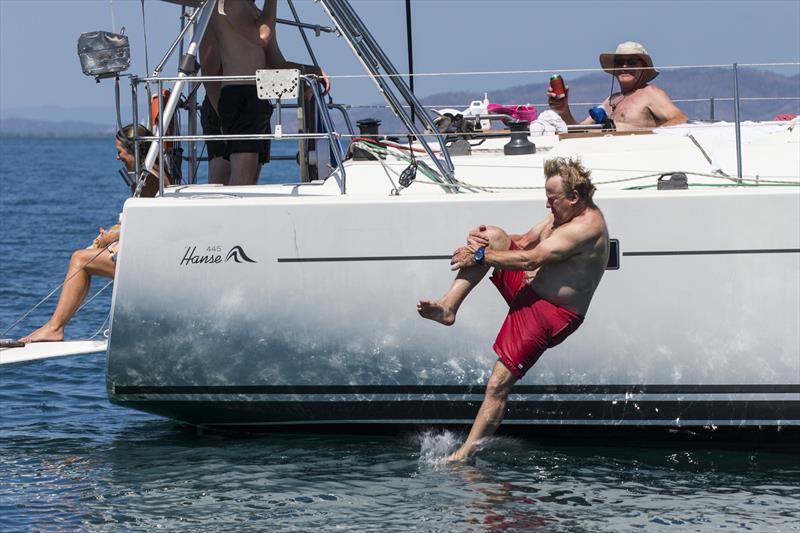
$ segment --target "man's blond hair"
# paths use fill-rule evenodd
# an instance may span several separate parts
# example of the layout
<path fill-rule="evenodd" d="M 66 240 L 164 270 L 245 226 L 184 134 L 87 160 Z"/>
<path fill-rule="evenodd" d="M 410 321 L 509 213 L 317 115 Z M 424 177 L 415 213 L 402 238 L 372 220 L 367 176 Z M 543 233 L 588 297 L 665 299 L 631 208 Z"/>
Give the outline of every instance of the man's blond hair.
<path fill-rule="evenodd" d="M 592 183 L 590 178 L 591 172 L 582 165 L 579 159 L 559 157 L 545 161 L 544 166 L 544 174 L 547 179 L 558 175 L 562 178 L 565 194 L 570 198 L 574 197 L 573 191 L 577 192 L 579 198 L 590 201 L 596 189 Z"/>

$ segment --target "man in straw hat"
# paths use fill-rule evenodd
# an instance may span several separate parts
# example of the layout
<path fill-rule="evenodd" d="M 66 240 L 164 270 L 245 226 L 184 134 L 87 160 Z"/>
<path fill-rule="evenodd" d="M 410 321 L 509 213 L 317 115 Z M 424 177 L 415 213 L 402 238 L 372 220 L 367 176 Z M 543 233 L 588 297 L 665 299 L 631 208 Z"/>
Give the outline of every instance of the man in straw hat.
<path fill-rule="evenodd" d="M 647 84 L 659 75 L 659 71 L 654 68 L 651 57 L 640 43 L 630 41 L 619 44 L 614 53 L 603 53 L 599 57 L 603 70 L 616 78 L 620 87 L 620 91 L 609 96 L 602 105 L 619 130 L 646 129 L 685 123 L 687 119 L 686 115 L 674 105 L 668 94 L 656 86 Z M 568 102 L 568 87 L 564 96 L 557 96 L 549 87 L 547 92 L 550 108 L 559 114 L 568 125 L 578 123 L 571 113 Z M 592 118 L 588 117 L 580 124 L 593 124 Z"/>

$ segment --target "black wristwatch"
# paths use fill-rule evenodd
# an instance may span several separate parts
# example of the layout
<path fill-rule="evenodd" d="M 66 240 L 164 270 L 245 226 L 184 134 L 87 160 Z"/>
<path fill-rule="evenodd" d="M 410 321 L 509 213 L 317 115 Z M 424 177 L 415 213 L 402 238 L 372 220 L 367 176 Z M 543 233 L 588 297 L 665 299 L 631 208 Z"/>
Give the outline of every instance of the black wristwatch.
<path fill-rule="evenodd" d="M 474 261 L 479 265 L 484 265 L 485 253 L 485 248 L 486 247 L 482 246 L 475 251 L 473 257 Z"/>

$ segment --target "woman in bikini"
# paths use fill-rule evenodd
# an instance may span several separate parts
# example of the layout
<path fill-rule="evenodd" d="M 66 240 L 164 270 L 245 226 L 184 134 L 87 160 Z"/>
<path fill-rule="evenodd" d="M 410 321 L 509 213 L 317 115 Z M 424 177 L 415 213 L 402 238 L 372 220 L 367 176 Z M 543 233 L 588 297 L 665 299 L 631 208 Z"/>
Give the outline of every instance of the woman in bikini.
<path fill-rule="evenodd" d="M 48 321 L 35 331 L 19 340 L 23 342 L 61 341 L 64 337 L 64 328 L 80 306 L 89 291 L 92 276 L 101 276 L 114 279 L 116 264 L 116 256 L 119 250 L 120 225 L 116 225 L 108 230 L 101 228 L 91 247 L 75 251 L 72 255 L 56 308 Z M 133 172 L 135 164 L 134 149 L 134 136 L 153 136 L 145 126 L 129 124 L 117 132 L 115 143 L 118 160 L 122 161 L 128 172 Z M 155 197 L 159 191 L 159 170 L 157 165 L 147 177 L 141 188 L 140 197 Z M 139 161 L 144 161 L 151 143 L 143 140 L 139 145 Z M 169 177 L 165 175 L 165 185 L 169 184 Z"/>

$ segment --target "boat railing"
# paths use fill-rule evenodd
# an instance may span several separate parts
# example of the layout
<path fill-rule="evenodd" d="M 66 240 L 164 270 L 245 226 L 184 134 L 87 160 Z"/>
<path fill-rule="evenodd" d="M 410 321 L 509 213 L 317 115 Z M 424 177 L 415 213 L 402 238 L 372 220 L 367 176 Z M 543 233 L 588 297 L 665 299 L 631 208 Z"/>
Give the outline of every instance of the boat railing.
<path fill-rule="evenodd" d="M 294 109 L 301 104 L 276 102 L 278 121 L 275 133 L 243 136 L 217 136 L 195 135 L 191 124 L 196 122 L 197 105 L 195 99 L 196 88 L 204 81 L 234 81 L 255 82 L 256 76 L 235 77 L 221 76 L 217 77 L 197 76 L 195 63 L 198 44 L 217 0 L 207 0 L 195 8 L 151 76 L 131 78 L 134 121 L 138 123 L 137 86 L 157 84 L 160 96 L 165 83 L 174 82 L 171 96 L 165 105 L 162 98 L 158 99 L 158 116 L 161 123 L 155 128 L 154 137 L 141 140 L 155 140 L 144 163 L 145 168 L 152 169 L 156 158 L 166 142 L 189 141 L 192 164 L 195 159 L 195 142 L 220 139 L 294 139 L 300 142 L 311 139 L 328 139 L 337 167 L 334 173 L 343 195 L 346 191 L 346 184 L 342 140 L 359 136 L 353 130 L 350 111 L 365 106 L 350 106 L 334 103 L 331 97 L 325 102 L 313 76 L 300 75 L 300 79 L 313 90 L 312 106 L 317 110 L 327 132 L 321 133 L 283 133 L 281 126 L 281 108 Z M 396 69 L 347 0 L 318 0 L 336 28 L 301 22 L 291 0 L 287 0 L 295 20 L 280 19 L 280 23 L 298 27 L 314 64 L 319 65 L 304 31 L 313 29 L 315 33 L 335 33 L 346 41 L 364 68 L 365 74 L 327 76 L 333 80 L 347 78 L 367 78 L 374 83 L 389 108 L 401 122 L 405 131 L 397 132 L 397 136 L 407 136 L 409 144 L 418 143 L 448 186 L 447 192 L 459 192 L 447 141 L 453 136 L 439 132 L 427 110 L 438 106 L 422 105 L 405 80 L 436 76 L 472 76 L 549 74 L 553 72 L 570 73 L 604 72 L 601 68 L 541 69 L 506 71 L 401 73 Z M 740 97 L 739 67 L 759 67 L 800 66 L 798 62 L 764 63 L 664 66 L 658 66 L 658 70 L 732 68 L 733 96 L 675 99 L 677 103 L 709 101 L 709 118 L 714 121 L 717 102 L 733 102 L 736 143 L 737 177 L 742 179 L 741 126 L 740 104 L 744 101 L 790 99 L 800 100 L 800 96 L 778 97 Z M 189 102 L 184 106 L 190 113 L 190 135 L 165 135 L 163 124 L 169 123 L 178 106 L 185 83 L 190 83 Z M 165 64 L 179 45 L 182 52 L 184 39 L 190 26 L 194 29 L 187 55 L 182 53 L 178 77 L 164 77 L 160 75 Z M 329 112 L 334 109 L 342 114 L 348 133 L 338 133 Z M 574 106 L 596 105 L 596 102 L 571 102 Z M 164 165 L 160 165 L 163 186 Z M 136 165 L 140 169 L 137 150 Z M 499 118 L 486 115 L 478 118 Z"/>
<path fill-rule="evenodd" d="M 275 99 L 277 120 L 275 133 L 268 134 L 218 135 L 172 135 L 165 133 L 172 115 L 164 110 L 163 99 L 158 99 L 158 117 L 164 117 L 164 121 L 160 121 L 152 136 L 138 136 L 134 138 L 134 144 L 143 141 L 156 141 L 151 148 L 151 153 L 155 147 L 154 162 L 156 157 L 163 161 L 165 156 L 163 147 L 168 143 L 187 141 L 191 143 L 214 140 L 291 140 L 304 141 L 313 139 L 330 141 L 330 151 L 336 161 L 336 171 L 334 175 L 339 185 L 342 194 L 346 194 L 346 170 L 343 164 L 345 153 L 341 141 L 341 135 L 337 132 L 329 112 L 332 108 L 342 113 L 349 132 L 353 137 L 352 124 L 344 106 L 325 102 L 319 88 L 318 81 L 315 76 L 298 74 L 298 79 L 311 89 L 313 103 L 327 131 L 314 133 L 284 133 L 282 127 L 282 108 L 297 109 L 301 104 L 293 103 L 282 103 L 280 98 Z M 157 94 L 163 94 L 164 84 L 172 82 L 177 84 L 186 79 L 182 76 L 170 77 L 138 77 L 132 76 L 131 81 L 133 116 L 134 122 L 138 123 L 138 107 L 137 86 L 143 84 L 157 84 Z M 257 83 L 257 75 L 250 76 L 192 76 L 192 83 L 200 83 L 208 81 Z M 159 165 L 162 195 L 164 179 L 164 165 Z M 140 168 L 138 150 L 135 150 L 135 167 Z M 149 162 L 149 152 L 143 168 L 150 169 L 154 168 Z"/>
<path fill-rule="evenodd" d="M 213 136 L 193 135 L 196 128 L 196 89 L 203 81 L 219 81 L 256 83 L 257 75 L 241 77 L 221 76 L 215 77 L 197 76 L 197 52 L 200 41 L 216 5 L 217 0 L 208 0 L 201 3 L 187 16 L 186 7 L 182 7 L 182 25 L 179 33 L 167 50 L 150 77 L 131 76 L 131 93 L 134 123 L 139 123 L 138 85 L 145 84 L 149 97 L 151 84 L 156 84 L 158 89 L 158 124 L 154 127 L 154 137 L 135 137 L 134 142 L 138 149 L 134 150 L 135 166 L 138 173 L 153 171 L 156 158 L 165 162 L 164 145 L 170 142 L 190 141 L 190 181 L 194 182 L 194 176 L 196 156 L 195 141 L 214 140 Z M 221 139 L 294 139 L 301 143 L 310 139 L 327 139 L 330 143 L 330 151 L 336 162 L 335 174 L 342 194 L 346 194 L 346 170 L 343 165 L 344 151 L 329 111 L 333 108 L 342 114 L 349 133 L 353 133 L 352 123 L 345 107 L 334 103 L 329 96 L 328 103 L 324 101 L 315 76 L 302 75 L 298 72 L 298 80 L 311 89 L 313 105 L 317 111 L 326 131 L 322 133 L 283 133 L 281 121 L 281 107 L 296 108 L 301 104 L 282 104 L 281 97 L 275 98 L 278 120 L 275 134 L 232 136 L 217 136 Z M 180 104 L 184 87 L 188 81 L 191 85 L 185 108 L 189 110 L 190 136 L 165 135 L 165 125 L 170 124 Z M 278 23 L 297 27 L 305 43 L 314 65 L 318 67 L 318 62 L 305 32 L 312 29 L 316 34 L 337 32 L 334 28 L 301 22 L 292 0 L 287 0 L 295 20 L 277 19 Z M 181 50 L 181 56 L 178 77 L 161 76 L 162 70 L 177 49 Z M 142 140 L 154 140 L 143 163 L 139 161 L 138 142 Z M 164 84 L 173 82 L 172 91 L 166 104 L 161 97 L 164 93 Z M 184 39 L 190 27 L 193 31 L 187 53 L 183 53 Z M 165 163 L 159 167 L 160 181 L 160 192 L 163 196 Z M 119 101 L 117 97 L 117 108 L 119 111 Z"/>
<path fill-rule="evenodd" d="M 673 103 L 708 103 L 708 122 L 716 122 L 716 105 L 721 102 L 735 102 L 734 97 L 714 96 L 699 98 L 672 98 Z M 427 110 L 435 111 L 443 109 L 466 109 L 472 102 L 461 102 L 457 103 L 425 104 L 421 107 Z M 740 97 L 739 101 L 743 103 L 747 102 L 768 101 L 800 101 L 800 95 L 795 96 L 775 97 Z M 379 110 L 390 110 L 390 106 L 379 104 L 367 104 L 363 105 L 340 105 L 348 110 L 374 109 Z M 592 107 L 602 104 L 602 101 L 585 101 L 583 102 L 570 102 L 570 106 L 579 107 Z M 525 105 L 532 105 L 540 109 L 546 109 L 549 104 L 544 101 L 529 101 Z M 519 102 L 496 102 L 506 107 L 512 107 L 521 103 Z M 486 119 L 486 114 L 480 116 Z M 409 105 L 403 107 L 410 109 Z M 501 118 L 491 116 L 488 118 Z M 508 118 L 504 114 L 503 118 Z"/>
<path fill-rule="evenodd" d="M 730 68 L 732 72 L 732 79 L 733 97 L 717 97 L 677 99 L 672 101 L 684 102 L 709 101 L 711 121 L 715 121 L 715 102 L 729 101 L 733 103 L 734 113 L 733 125 L 735 130 L 736 144 L 737 176 L 741 181 L 742 177 L 741 128 L 742 124 L 740 108 L 743 101 L 772 100 L 800 100 L 800 95 L 796 95 L 781 97 L 740 97 L 739 71 L 741 67 L 759 67 L 764 68 L 787 67 L 800 67 L 800 62 L 770 62 L 768 63 L 741 63 L 697 65 L 657 66 L 659 70 L 706 69 L 715 68 Z M 537 74 L 550 74 L 554 72 L 571 73 L 585 73 L 606 72 L 600 68 L 558 69 L 543 69 L 496 71 L 403 73 L 392 72 L 384 74 L 368 73 L 370 78 L 390 78 L 402 85 L 404 78 L 452 76 L 526 75 Z M 423 115 L 427 115 L 424 110 L 455 106 L 427 106 L 420 106 L 423 110 Z M 364 75 L 330 76 L 331 79 L 340 78 L 356 78 L 365 76 Z M 602 102 L 570 103 L 577 106 L 581 105 L 590 106 L 597 105 Z M 413 112 L 419 107 L 411 103 L 405 106 L 400 106 Z M 627 70 L 643 70 L 651 67 L 626 67 Z M 396 111 L 398 106 L 392 102 L 388 102 L 388 107 Z M 485 114 L 471 119 L 487 118 Z M 446 154 L 446 147 L 442 144 L 442 152 Z M 546 108 L 548 104 L 536 104 Z"/>

